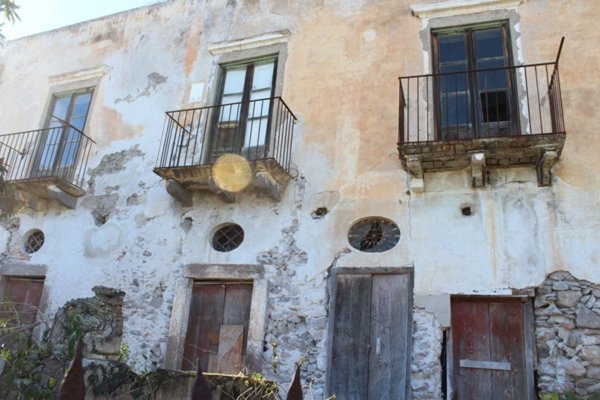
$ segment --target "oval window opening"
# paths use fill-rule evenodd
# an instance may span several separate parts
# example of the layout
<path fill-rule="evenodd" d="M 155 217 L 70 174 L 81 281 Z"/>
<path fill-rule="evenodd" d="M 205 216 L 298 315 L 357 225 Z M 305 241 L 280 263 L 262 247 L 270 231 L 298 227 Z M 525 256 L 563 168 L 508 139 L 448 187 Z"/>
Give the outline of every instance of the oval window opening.
<path fill-rule="evenodd" d="M 27 237 L 24 243 L 24 251 L 29 254 L 34 253 L 41 249 L 44 243 L 45 239 L 44 233 L 40 230 L 33 230 Z"/>
<path fill-rule="evenodd" d="M 360 251 L 373 253 L 386 251 L 392 248 L 399 242 L 400 236 L 400 232 L 399 228 L 394 222 L 389 219 L 381 217 L 368 217 L 357 221 L 350 229 L 348 233 L 348 241 L 352 247 Z"/>
<path fill-rule="evenodd" d="M 222 252 L 228 252 L 233 250 L 240 246 L 244 239 L 244 232 L 240 225 L 234 224 L 226 224 L 216 230 L 213 236 L 212 241 L 212 247 L 216 250 Z"/>

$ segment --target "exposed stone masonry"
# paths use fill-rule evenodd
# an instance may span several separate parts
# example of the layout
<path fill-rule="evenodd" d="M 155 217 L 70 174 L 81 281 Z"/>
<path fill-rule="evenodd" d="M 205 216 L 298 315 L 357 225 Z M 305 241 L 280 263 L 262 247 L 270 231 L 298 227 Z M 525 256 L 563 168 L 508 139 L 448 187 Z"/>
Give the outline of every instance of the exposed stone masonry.
<path fill-rule="evenodd" d="M 442 372 L 440 358 L 442 349 L 443 335 L 442 327 L 433 314 L 416 307 L 413 312 L 413 335 L 412 356 L 411 377 L 412 399 L 442 399 L 441 386 Z"/>
<path fill-rule="evenodd" d="M 535 302 L 535 330 L 538 367 L 538 387 L 541 392 L 574 392 L 578 397 L 600 392 L 600 285 L 577 279 L 567 272 L 559 271 L 551 274 L 537 291 Z"/>

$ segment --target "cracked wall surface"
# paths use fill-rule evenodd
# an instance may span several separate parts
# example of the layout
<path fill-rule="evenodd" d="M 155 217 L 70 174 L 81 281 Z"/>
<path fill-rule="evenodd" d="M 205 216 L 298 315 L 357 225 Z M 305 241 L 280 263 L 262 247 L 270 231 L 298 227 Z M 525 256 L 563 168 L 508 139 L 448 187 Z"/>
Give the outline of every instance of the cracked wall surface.
<path fill-rule="evenodd" d="M 560 65 L 565 121 L 569 135 L 549 187 L 539 188 L 534 168 L 490 169 L 488 186 L 473 190 L 469 170 L 425 174 L 423 194 L 411 192 L 409 175 L 402 169 L 396 150 L 398 138 L 398 76 L 424 73 L 429 68 L 428 29 L 437 22 L 412 16 L 408 0 L 309 2 L 259 0 L 218 2 L 177 1 L 146 7 L 6 43 L 0 50 L 0 110 L 0 134 L 43 128 L 52 94 L 90 86 L 90 79 L 77 80 L 84 71 L 95 70 L 93 100 L 85 131 L 96 143 L 90 158 L 83 189 L 87 192 L 70 211 L 50 202 L 38 212 L 27 208 L 0 222 L 0 264 L 25 269 L 30 265 L 45 265 L 46 317 L 71 299 L 92 296 L 92 287 L 101 285 L 126 291 L 123 307 L 123 339 L 129 347 L 136 370 L 164 365 L 174 299 L 186 265 L 261 265 L 268 285 L 261 373 L 287 384 L 296 362 L 302 360 L 303 378 L 309 380 L 316 399 L 323 393 L 326 380 L 331 272 L 333 268 L 413 267 L 415 296 L 507 295 L 542 284 L 553 271 L 564 270 L 594 286 L 600 282 L 598 236 L 600 232 L 600 174 L 593 173 L 598 167 L 593 100 L 600 85 L 600 55 L 589 50 L 589 43 L 600 41 L 600 8 L 595 2 L 527 1 L 499 14 L 518 18 L 517 54 L 526 63 L 553 61 L 560 35 L 567 34 Z M 153 173 L 167 111 L 213 105 L 218 96 L 221 69 L 215 47 L 284 31 L 280 44 L 286 53 L 278 80 L 282 97 L 299 120 L 294 125 L 291 179 L 279 202 L 252 192 L 239 194 L 232 205 L 204 192 L 192 193 L 194 207 L 182 207 L 165 191 L 165 182 Z M 417 307 L 414 314 L 413 393 L 416 398 L 440 398 L 442 330 L 448 323 Z M 370 254 L 350 248 L 347 232 L 354 222 L 369 215 L 392 219 L 400 229 L 400 242 L 387 252 Z M 215 227 L 225 223 L 237 223 L 244 229 L 244 242 L 230 253 L 217 252 L 210 244 Z M 22 248 L 26 234 L 35 228 L 45 232 L 45 245 L 36 253 L 26 254 Z M 570 357 L 553 357 L 552 369 Z M 67 86 L 56 85 L 57 76 L 70 81 Z M 474 17 L 455 17 L 453 22 L 472 21 Z M 449 315 L 449 304 L 443 304 L 440 314 Z"/>

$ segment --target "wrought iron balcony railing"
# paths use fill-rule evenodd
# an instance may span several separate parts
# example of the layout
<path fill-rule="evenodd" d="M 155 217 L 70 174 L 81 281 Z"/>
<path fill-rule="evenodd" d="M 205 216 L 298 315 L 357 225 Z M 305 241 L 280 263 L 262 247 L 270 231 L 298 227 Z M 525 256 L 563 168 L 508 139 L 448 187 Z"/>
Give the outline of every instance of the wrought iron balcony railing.
<path fill-rule="evenodd" d="M 249 161 L 273 159 L 288 173 L 290 168 L 293 133 L 293 128 L 296 118 L 281 97 L 275 97 L 227 104 L 167 112 L 155 170 L 201 166 L 214 164 L 222 154 L 235 154 L 243 156 Z"/>
<path fill-rule="evenodd" d="M 3 178 L 7 182 L 48 181 L 53 180 L 69 193 L 76 196 L 82 195 L 86 168 L 94 141 L 77 128 L 64 122 L 48 128 L 8 134 L 0 136 L 0 160 L 6 171 Z"/>
<path fill-rule="evenodd" d="M 400 77 L 399 146 L 407 143 L 464 140 L 531 135 L 560 134 L 565 132 L 558 63 L 562 45 L 562 41 L 555 61 L 536 64 Z"/>

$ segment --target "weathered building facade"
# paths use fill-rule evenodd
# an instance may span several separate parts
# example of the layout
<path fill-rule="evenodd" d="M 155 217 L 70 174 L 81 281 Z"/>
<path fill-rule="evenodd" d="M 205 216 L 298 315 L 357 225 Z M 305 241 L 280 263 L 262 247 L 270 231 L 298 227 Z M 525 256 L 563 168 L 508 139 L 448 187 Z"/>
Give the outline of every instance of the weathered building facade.
<path fill-rule="evenodd" d="M 598 92 L 600 55 L 591 49 L 600 39 L 600 5 L 593 1 L 543 0 L 354 1 L 194 0 L 159 4 L 8 42 L 0 51 L 0 155 L 6 168 L 2 207 L 9 214 L 1 223 L 3 295 L 39 305 L 38 318 L 49 319 L 67 300 L 89 296 L 98 285 L 124 290 L 123 336 L 138 370 L 151 367 L 222 370 L 241 363 L 281 382 L 288 382 L 299 359 L 315 399 L 336 393 L 338 399 L 455 398 L 536 398 L 536 392 L 574 392 L 581 395 L 600 391 L 600 247 L 596 244 L 600 228 L 594 100 Z"/>

